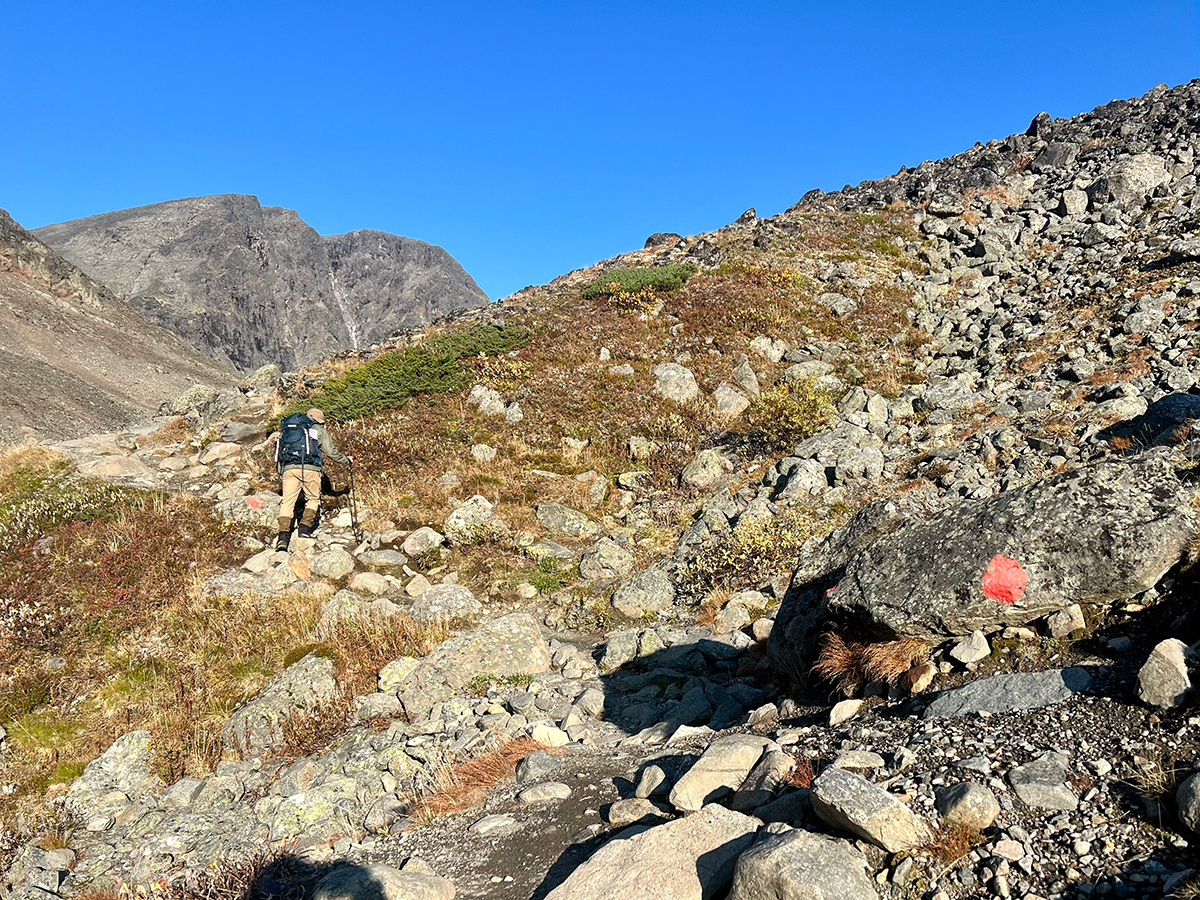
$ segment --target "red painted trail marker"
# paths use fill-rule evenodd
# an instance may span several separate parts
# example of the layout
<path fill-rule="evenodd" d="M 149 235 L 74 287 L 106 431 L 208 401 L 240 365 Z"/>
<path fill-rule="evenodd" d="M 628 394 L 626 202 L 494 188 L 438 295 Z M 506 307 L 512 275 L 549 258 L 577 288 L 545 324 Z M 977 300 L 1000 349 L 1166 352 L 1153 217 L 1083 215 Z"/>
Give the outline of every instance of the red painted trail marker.
<path fill-rule="evenodd" d="M 982 590 L 986 597 L 1001 603 L 1011 604 L 1020 600 L 1028 582 L 1028 574 L 1016 560 L 1002 555 L 996 555 L 990 561 L 982 577 Z"/>
<path fill-rule="evenodd" d="M 250 508 L 257 510 L 261 509 L 265 503 L 261 498 L 253 497 L 249 497 L 245 499 L 245 504 Z"/>

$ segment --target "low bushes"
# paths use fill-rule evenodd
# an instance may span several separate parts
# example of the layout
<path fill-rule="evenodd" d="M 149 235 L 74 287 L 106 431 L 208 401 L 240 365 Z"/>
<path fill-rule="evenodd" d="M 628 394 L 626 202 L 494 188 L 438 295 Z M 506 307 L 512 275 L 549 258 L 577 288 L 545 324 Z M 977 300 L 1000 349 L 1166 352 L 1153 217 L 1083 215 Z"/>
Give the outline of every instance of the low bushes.
<path fill-rule="evenodd" d="M 439 394 L 461 389 L 472 379 L 472 373 L 466 361 L 482 356 L 495 355 L 525 346 L 529 339 L 528 329 L 516 326 L 476 326 L 462 331 L 445 333 L 397 351 L 382 355 L 327 382 L 314 394 L 294 401 L 285 409 L 279 418 L 315 406 L 321 408 L 331 422 L 344 422 L 402 406 L 412 397 Z"/>
<path fill-rule="evenodd" d="M 615 268 L 603 274 L 584 287 L 582 294 L 584 299 L 606 296 L 620 299 L 644 296 L 657 292 L 668 292 L 678 290 L 697 270 L 693 264 L 678 263 L 659 267 Z"/>

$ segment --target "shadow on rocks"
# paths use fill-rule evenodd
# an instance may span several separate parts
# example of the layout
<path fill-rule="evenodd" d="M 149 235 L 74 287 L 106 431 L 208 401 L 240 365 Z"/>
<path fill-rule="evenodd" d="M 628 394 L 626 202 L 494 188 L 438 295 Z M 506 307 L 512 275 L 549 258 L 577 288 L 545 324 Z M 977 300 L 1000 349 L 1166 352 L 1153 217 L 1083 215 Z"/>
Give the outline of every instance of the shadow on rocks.
<path fill-rule="evenodd" d="M 315 862 L 290 854 L 283 854 L 270 859 L 255 875 L 241 895 L 241 900 L 351 900 L 385 900 L 389 896 L 385 886 L 373 876 L 369 868 L 339 860 L 327 862 Z"/>

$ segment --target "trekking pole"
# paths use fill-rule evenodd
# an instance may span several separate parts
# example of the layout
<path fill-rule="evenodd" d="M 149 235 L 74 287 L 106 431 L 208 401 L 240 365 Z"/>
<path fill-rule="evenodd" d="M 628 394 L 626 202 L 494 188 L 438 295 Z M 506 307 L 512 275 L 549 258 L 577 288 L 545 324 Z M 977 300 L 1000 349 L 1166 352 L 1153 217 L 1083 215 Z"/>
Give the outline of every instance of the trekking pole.
<path fill-rule="evenodd" d="M 353 530 L 355 540 L 361 542 L 362 538 L 359 526 L 357 506 L 355 481 L 353 465 L 352 461 L 348 464 L 350 479 L 350 500 Z"/>

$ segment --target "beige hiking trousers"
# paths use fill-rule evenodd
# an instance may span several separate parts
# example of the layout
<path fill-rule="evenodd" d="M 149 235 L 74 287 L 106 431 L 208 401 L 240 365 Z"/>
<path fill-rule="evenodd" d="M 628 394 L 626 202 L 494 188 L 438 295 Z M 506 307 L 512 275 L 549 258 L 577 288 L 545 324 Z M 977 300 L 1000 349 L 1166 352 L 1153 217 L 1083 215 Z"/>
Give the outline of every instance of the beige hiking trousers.
<path fill-rule="evenodd" d="M 300 524 L 310 528 L 315 521 L 320 500 L 321 482 L 321 468 L 313 466 L 297 466 L 284 469 L 282 476 L 282 500 L 280 505 L 278 531 L 283 532 L 290 531 L 292 526 L 292 512 L 302 489 L 305 495 L 305 505 Z"/>

